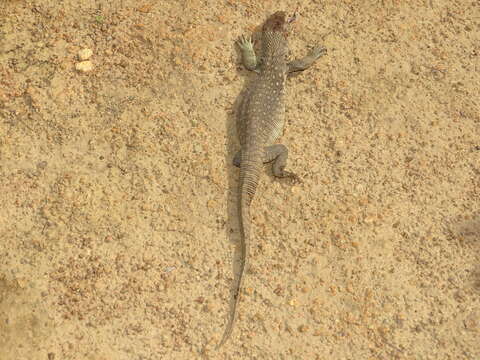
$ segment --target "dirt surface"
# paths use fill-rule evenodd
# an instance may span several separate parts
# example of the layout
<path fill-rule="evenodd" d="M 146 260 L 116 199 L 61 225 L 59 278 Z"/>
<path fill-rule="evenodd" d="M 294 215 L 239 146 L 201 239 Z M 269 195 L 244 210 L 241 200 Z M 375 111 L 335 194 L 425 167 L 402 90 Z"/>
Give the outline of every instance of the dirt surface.
<path fill-rule="evenodd" d="M 302 4 L 290 43 L 293 56 L 303 56 L 311 45 L 322 42 L 330 53 L 306 72 L 289 80 L 286 134 L 282 140 L 290 149 L 289 169 L 304 178 L 301 186 L 275 180 L 267 166 L 253 205 L 251 263 L 233 337 L 220 352 L 214 350 L 226 323 L 237 254 L 238 228 L 236 205 L 238 170 L 230 163 L 238 147 L 235 129 L 235 110 L 241 91 L 254 75 L 242 69 L 234 40 L 256 30 L 269 14 L 281 8 L 293 13 L 297 3 L 282 1 L 91 1 L 2 0 L 0 10 L 0 359 L 15 359 L 120 359 L 480 359 L 480 104 L 479 32 L 480 4 L 476 0 L 410 1 L 313 1 Z"/>

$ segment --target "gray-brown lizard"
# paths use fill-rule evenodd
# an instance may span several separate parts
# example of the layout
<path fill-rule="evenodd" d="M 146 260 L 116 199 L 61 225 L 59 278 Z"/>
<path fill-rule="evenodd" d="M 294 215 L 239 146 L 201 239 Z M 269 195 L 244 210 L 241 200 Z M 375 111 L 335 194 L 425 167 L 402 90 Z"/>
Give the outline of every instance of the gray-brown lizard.
<path fill-rule="evenodd" d="M 284 117 L 285 107 L 284 99 L 286 78 L 289 73 L 304 70 L 314 63 L 317 59 L 326 53 L 326 48 L 319 46 L 314 48 L 306 57 L 291 62 L 287 62 L 288 49 L 287 38 L 291 23 L 296 17 L 287 19 L 284 12 L 276 12 L 267 19 L 263 26 L 262 33 L 262 59 L 257 62 L 252 41 L 243 37 L 238 42 L 242 55 L 244 65 L 247 69 L 260 73 L 247 91 L 239 108 L 239 126 L 241 150 L 234 158 L 234 164 L 240 167 L 240 183 L 239 200 L 241 235 L 241 262 L 240 271 L 234 286 L 234 299 L 233 308 L 223 336 L 217 348 L 223 345 L 228 339 L 232 332 L 236 316 L 243 279 L 243 274 L 247 266 L 250 236 L 250 206 L 257 187 L 263 163 L 273 162 L 273 174 L 277 177 L 298 179 L 295 175 L 284 170 L 287 162 L 288 150 L 283 144 L 273 144 L 282 135 L 285 121 Z"/>

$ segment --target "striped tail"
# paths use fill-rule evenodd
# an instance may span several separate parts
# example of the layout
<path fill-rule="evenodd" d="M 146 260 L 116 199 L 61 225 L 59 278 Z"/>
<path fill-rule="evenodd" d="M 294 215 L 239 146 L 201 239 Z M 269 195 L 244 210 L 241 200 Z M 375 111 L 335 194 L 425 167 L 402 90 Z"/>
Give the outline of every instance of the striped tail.
<path fill-rule="evenodd" d="M 221 347 L 228 339 L 232 333 L 235 321 L 238 313 L 237 309 L 240 299 L 240 295 L 242 287 L 245 269 L 247 268 L 249 251 L 250 237 L 250 205 L 254 196 L 258 182 L 262 164 L 261 162 L 244 160 L 242 157 L 242 162 L 240 174 L 241 187 L 239 196 L 240 198 L 239 204 L 240 216 L 241 240 L 240 245 L 240 268 L 238 276 L 235 280 L 233 306 L 228 324 L 221 340 L 216 349 Z M 262 159 L 262 156 L 255 156 L 254 158 Z"/>

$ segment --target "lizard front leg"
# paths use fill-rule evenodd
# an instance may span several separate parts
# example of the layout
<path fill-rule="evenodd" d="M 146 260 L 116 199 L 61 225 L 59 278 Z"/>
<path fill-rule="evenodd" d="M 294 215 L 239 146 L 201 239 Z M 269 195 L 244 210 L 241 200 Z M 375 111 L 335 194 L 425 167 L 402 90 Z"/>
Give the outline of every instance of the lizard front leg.
<path fill-rule="evenodd" d="M 313 64 L 314 62 L 327 53 L 327 49 L 322 46 L 316 46 L 309 54 L 302 58 L 292 61 L 287 64 L 288 68 L 288 73 L 296 72 L 305 70 Z"/>
<path fill-rule="evenodd" d="M 245 36 L 241 36 L 237 43 L 241 51 L 242 55 L 242 61 L 245 68 L 252 71 L 259 72 L 259 63 L 257 60 L 251 38 L 246 38 Z"/>

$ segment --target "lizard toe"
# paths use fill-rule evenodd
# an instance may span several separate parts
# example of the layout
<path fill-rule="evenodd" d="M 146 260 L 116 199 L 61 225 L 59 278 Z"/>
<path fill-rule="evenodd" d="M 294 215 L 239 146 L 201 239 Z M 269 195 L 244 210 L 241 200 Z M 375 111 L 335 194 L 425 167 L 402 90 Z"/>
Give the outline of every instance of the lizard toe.
<path fill-rule="evenodd" d="M 317 58 L 321 57 L 322 56 L 327 54 L 327 50 L 324 46 L 319 45 L 315 46 L 311 53 Z"/>
<path fill-rule="evenodd" d="M 278 174 L 274 175 L 280 178 L 289 179 L 289 181 L 293 184 L 298 184 L 302 183 L 302 181 L 300 177 L 294 173 L 288 171 L 284 171 L 282 168 L 281 170 Z"/>

